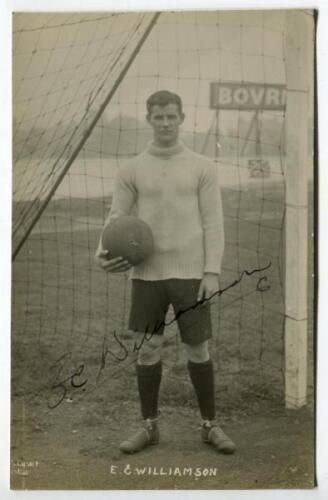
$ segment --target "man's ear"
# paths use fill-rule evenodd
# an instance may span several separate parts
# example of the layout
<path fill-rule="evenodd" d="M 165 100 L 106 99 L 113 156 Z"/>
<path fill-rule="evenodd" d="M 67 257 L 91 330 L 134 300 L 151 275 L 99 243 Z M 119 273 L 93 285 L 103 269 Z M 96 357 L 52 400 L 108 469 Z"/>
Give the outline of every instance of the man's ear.
<path fill-rule="evenodd" d="M 180 123 L 182 124 L 184 122 L 185 118 L 185 114 L 183 113 L 181 113 L 180 116 Z"/>
<path fill-rule="evenodd" d="M 146 120 L 149 124 L 150 122 L 150 116 L 149 112 L 146 116 Z"/>

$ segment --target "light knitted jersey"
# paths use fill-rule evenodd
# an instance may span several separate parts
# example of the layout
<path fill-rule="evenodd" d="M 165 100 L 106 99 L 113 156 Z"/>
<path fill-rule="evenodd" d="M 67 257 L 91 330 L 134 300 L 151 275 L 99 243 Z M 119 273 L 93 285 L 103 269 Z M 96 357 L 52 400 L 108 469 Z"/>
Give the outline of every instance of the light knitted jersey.
<path fill-rule="evenodd" d="M 167 148 L 162 148 L 152 144 L 141 154 L 128 162 L 124 167 L 120 168 L 115 185 L 112 206 L 106 222 L 125 214 L 130 214 L 134 207 L 138 217 L 148 223 L 152 231 L 154 240 L 154 253 L 149 259 L 133 268 L 131 274 L 132 278 L 146 280 L 160 280 L 172 278 L 186 279 L 193 278 L 202 279 L 204 272 L 220 274 L 224 243 L 224 234 L 221 198 L 216 165 L 209 159 L 195 153 L 180 142 L 174 146 Z"/>

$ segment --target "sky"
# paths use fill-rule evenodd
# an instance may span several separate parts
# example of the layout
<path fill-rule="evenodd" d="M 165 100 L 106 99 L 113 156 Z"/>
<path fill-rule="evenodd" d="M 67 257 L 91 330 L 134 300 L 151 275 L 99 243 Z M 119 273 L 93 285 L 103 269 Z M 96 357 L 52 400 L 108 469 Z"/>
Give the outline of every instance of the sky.
<path fill-rule="evenodd" d="M 210 108 L 210 83 L 215 82 L 253 82 L 263 84 L 286 84 L 286 10 L 271 11 L 214 11 L 168 12 L 162 13 L 135 57 L 128 71 L 122 80 L 117 79 L 130 58 L 154 16 L 150 13 L 25 13 L 13 14 L 13 52 L 14 192 L 15 199 L 37 196 L 42 198 L 47 191 L 47 184 L 53 182 L 53 174 L 60 171 L 70 153 L 77 145 L 117 80 L 119 85 L 103 115 L 108 123 L 118 116 L 126 115 L 136 118 L 144 124 L 146 98 L 156 90 L 167 89 L 178 93 L 182 97 L 186 116 L 183 126 L 184 132 L 208 132 L 217 112 Z M 220 111 L 220 130 L 239 137 L 240 111 Z M 301 39 L 308 56 L 312 48 L 310 28 Z M 36 151 L 26 164 L 24 153 L 27 141 L 32 141 Z M 50 172 L 39 159 L 46 160 L 50 157 L 59 159 Z M 281 117 L 281 111 L 263 111 L 261 120 L 277 115 Z M 308 87 L 311 92 L 312 58 L 308 57 Z M 254 113 L 249 110 L 246 114 L 251 124 Z M 310 23 L 312 17 L 304 13 L 303 17 Z"/>
<path fill-rule="evenodd" d="M 266 83 L 285 83 L 284 53 L 285 11 L 215 12 L 198 12 L 163 13 L 140 50 L 106 112 L 110 119 L 122 113 L 143 118 L 145 113 L 144 103 L 151 92 L 163 88 L 178 92 L 182 96 L 186 111 L 185 128 L 207 130 L 214 112 L 209 109 L 209 87 L 211 81 L 248 81 Z M 118 20 L 107 14 L 53 14 L 14 14 L 14 118 L 26 128 L 34 124 L 40 127 L 48 127 L 74 116 L 77 121 L 85 106 L 86 95 L 91 95 L 100 81 L 106 79 L 105 87 L 109 90 L 120 68 L 126 61 L 130 51 L 126 49 L 116 70 L 106 74 L 105 67 L 117 53 L 119 48 L 140 18 L 140 14 L 125 14 Z M 134 47 L 137 35 L 129 41 L 130 49 Z M 229 112 L 223 120 L 229 122 Z M 67 105 L 73 98 L 75 104 Z M 148 23 L 144 22 L 142 28 Z"/>

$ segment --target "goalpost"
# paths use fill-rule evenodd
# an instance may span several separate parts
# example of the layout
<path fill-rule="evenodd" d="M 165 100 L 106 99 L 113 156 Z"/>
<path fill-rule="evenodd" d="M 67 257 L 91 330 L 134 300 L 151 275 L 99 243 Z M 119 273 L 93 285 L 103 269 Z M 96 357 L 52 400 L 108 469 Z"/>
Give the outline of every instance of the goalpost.
<path fill-rule="evenodd" d="M 116 171 L 129 158 L 141 152 L 151 137 L 145 119 L 145 102 L 150 93 L 165 87 L 181 95 L 186 115 L 182 137 L 189 147 L 215 160 L 221 178 L 226 237 L 221 287 L 228 289 L 211 308 L 215 336 L 212 347 L 220 398 L 227 392 L 229 399 L 268 398 L 285 402 L 288 408 L 299 408 L 307 402 L 308 373 L 307 304 L 308 130 L 312 67 L 310 63 L 312 14 L 304 11 L 186 12 L 175 13 L 19 14 L 14 16 L 14 155 L 13 178 L 13 360 L 20 359 L 22 366 L 14 378 L 37 388 L 36 370 L 47 378 L 51 366 L 67 352 L 72 363 L 86 360 L 89 379 L 102 391 L 101 378 L 132 377 L 133 355 L 121 362 L 123 349 L 131 350 L 132 342 L 127 333 L 130 285 L 126 275 L 109 278 L 94 267 L 93 257 L 101 228 L 109 208 Z M 255 88 L 286 89 L 286 107 L 256 110 L 255 135 L 247 112 L 238 105 L 228 116 L 222 112 L 214 128 L 209 92 L 210 82 L 242 84 L 250 81 Z M 183 363 L 175 324 L 167 332 L 166 380 L 171 394 L 178 390 L 188 391 L 180 369 Z M 229 288 L 244 273 L 266 268 L 270 263 L 269 271 L 250 274 Z M 252 164 L 268 166 L 256 176 L 252 177 Z M 110 352 L 111 363 L 104 364 L 103 350 Z"/>
<path fill-rule="evenodd" d="M 308 121 L 310 101 L 310 84 L 313 79 L 311 68 L 311 53 L 308 43 L 310 39 L 310 30 L 308 16 L 303 12 L 290 11 L 287 15 L 286 66 L 287 99 L 286 114 L 287 118 L 286 127 L 286 276 L 285 280 L 286 322 L 285 351 L 286 377 L 285 398 L 287 408 L 297 408 L 303 406 L 307 400 L 308 372 L 308 286 L 309 286 L 307 269 L 308 263 L 308 163 L 313 161 L 309 153 L 308 134 Z"/>

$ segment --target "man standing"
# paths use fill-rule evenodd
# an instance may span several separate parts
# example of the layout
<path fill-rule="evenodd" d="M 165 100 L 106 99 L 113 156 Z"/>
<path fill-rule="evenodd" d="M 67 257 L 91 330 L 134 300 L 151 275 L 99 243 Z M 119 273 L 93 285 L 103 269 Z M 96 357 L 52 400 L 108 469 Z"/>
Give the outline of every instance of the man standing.
<path fill-rule="evenodd" d="M 188 369 L 196 394 L 202 419 L 202 440 L 212 445 L 221 453 L 234 453 L 235 445 L 215 421 L 215 401 L 213 365 L 208 351 L 208 339 L 212 337 L 209 299 L 219 288 L 219 277 L 224 245 L 224 236 L 221 200 L 216 168 L 212 161 L 189 150 L 179 139 L 179 130 L 184 118 L 181 99 L 178 95 L 167 91 L 158 91 L 147 99 L 147 120 L 153 130 L 153 141 L 145 151 L 119 170 L 114 191 L 112 206 L 106 224 L 113 218 L 129 214 L 136 205 L 138 217 L 148 223 L 153 233 L 154 243 L 154 253 L 149 259 L 132 269 L 132 301 L 128 328 L 134 332 L 136 343 L 140 346 L 136 368 L 139 394 L 144 427 L 121 443 L 120 448 L 124 453 L 133 453 L 159 441 L 158 414 L 158 397 L 162 373 L 161 352 L 165 316 L 170 304 L 173 306 L 188 360 Z M 107 251 L 103 250 L 100 242 L 96 255 L 99 266 L 107 272 L 125 272 L 132 266 L 121 257 L 107 260 Z"/>

